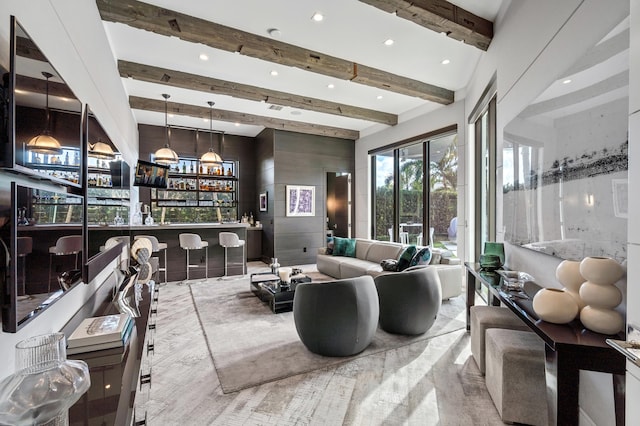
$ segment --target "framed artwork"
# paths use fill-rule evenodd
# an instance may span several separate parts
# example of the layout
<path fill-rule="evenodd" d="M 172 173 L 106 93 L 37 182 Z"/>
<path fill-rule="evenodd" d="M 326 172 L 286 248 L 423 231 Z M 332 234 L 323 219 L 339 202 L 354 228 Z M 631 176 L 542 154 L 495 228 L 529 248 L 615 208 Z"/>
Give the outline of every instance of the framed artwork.
<path fill-rule="evenodd" d="M 315 216 L 315 186 L 286 185 L 286 216 Z"/>
<path fill-rule="evenodd" d="M 267 192 L 263 192 L 265 193 L 260 193 L 259 198 L 259 211 L 264 212 L 268 211 L 268 197 Z"/>

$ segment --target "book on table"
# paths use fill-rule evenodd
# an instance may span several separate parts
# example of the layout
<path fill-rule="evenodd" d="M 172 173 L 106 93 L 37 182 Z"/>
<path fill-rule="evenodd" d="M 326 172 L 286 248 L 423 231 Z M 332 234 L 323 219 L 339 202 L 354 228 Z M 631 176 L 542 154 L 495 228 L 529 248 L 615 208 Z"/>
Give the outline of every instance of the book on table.
<path fill-rule="evenodd" d="M 116 340 L 108 341 L 100 343 L 82 345 L 80 346 L 67 346 L 67 354 L 71 355 L 91 352 L 114 348 L 117 350 L 123 351 L 127 345 L 136 323 L 127 315 L 129 319 L 126 323 L 126 325 L 121 337 Z"/>
<path fill-rule="evenodd" d="M 97 317 L 85 318 L 72 333 L 67 340 L 67 344 L 68 348 L 73 348 L 81 346 L 95 345 L 121 341 L 127 330 L 127 326 L 133 321 L 128 314 L 116 314 Z"/>

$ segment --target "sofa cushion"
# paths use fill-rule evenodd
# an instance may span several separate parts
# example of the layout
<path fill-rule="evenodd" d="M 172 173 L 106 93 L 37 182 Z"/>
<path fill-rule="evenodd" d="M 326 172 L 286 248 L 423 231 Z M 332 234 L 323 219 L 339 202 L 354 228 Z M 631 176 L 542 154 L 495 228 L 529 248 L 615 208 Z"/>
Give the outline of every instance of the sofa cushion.
<path fill-rule="evenodd" d="M 418 250 L 411 260 L 410 266 L 423 265 L 429 264 L 431 260 L 431 251 L 430 247 L 423 247 L 422 249 Z"/>
<path fill-rule="evenodd" d="M 350 258 L 348 262 L 344 262 L 340 263 L 340 278 L 350 278 L 357 277 L 363 275 L 368 275 L 367 273 L 369 269 L 374 269 L 374 270 L 380 266 L 365 260 L 354 258 Z"/>
<path fill-rule="evenodd" d="M 412 259 L 416 253 L 417 250 L 415 246 L 409 244 L 404 250 L 398 259 L 397 267 L 397 271 L 400 272 L 404 270 L 409 267 Z"/>
<path fill-rule="evenodd" d="M 356 241 L 356 258 L 366 260 L 367 258 L 367 254 L 371 246 L 377 243 L 376 241 L 369 240 L 357 238 Z"/>
<path fill-rule="evenodd" d="M 334 237 L 334 244 L 333 255 L 338 256 L 355 257 L 356 253 L 356 239 L 343 238 L 339 237 Z"/>
<path fill-rule="evenodd" d="M 397 243 L 376 242 L 370 246 L 365 259 L 378 265 L 379 265 L 382 260 L 387 259 L 397 259 L 403 250 L 403 246 Z"/>

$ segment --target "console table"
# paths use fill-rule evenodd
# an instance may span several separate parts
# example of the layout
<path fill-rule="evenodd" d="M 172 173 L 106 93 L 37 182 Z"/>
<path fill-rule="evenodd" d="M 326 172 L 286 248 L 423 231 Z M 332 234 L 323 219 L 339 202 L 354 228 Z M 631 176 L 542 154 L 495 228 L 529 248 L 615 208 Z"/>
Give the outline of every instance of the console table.
<path fill-rule="evenodd" d="M 501 275 L 494 272 L 482 271 L 478 263 L 465 263 L 467 274 L 467 330 L 470 330 L 470 308 L 474 305 L 476 291 L 483 293 L 489 305 L 504 305 L 517 315 L 523 322 L 545 342 L 547 393 L 550 425 L 579 425 L 578 391 L 579 387 L 579 370 L 584 370 L 608 373 L 613 375 L 614 400 L 617 425 L 625 425 L 625 401 L 624 397 L 625 379 L 625 357 L 606 343 L 608 336 L 589 331 L 577 319 L 566 325 L 553 324 L 540 320 L 533 311 L 531 299 L 516 297 L 504 287 Z"/>
<path fill-rule="evenodd" d="M 69 425 L 101 424 L 106 425 L 146 425 L 146 404 L 151 383 L 151 358 L 154 348 L 154 337 L 156 316 L 158 301 L 158 287 L 144 285 L 138 305 L 140 317 L 134 318 L 135 326 L 124 352 L 121 348 L 100 350 L 86 354 L 69 355 L 69 359 L 83 359 L 88 363 L 92 387 L 69 409 Z M 112 302 L 113 277 L 112 276 L 76 314 L 62 330 L 68 336 L 72 332 L 82 319 L 92 316 L 108 315 L 118 313 Z"/>

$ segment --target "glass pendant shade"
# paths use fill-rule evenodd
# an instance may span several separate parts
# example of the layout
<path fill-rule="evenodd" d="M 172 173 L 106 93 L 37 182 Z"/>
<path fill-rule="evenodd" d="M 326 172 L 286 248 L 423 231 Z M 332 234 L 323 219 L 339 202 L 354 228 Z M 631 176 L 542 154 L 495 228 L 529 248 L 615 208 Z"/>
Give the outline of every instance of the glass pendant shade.
<path fill-rule="evenodd" d="M 45 133 L 34 137 L 28 142 L 27 147 L 28 150 L 35 153 L 51 155 L 61 155 L 63 151 L 59 142 L 55 138 Z"/>
<path fill-rule="evenodd" d="M 213 165 L 221 163 L 223 161 L 219 154 L 215 153 L 211 148 L 210 150 L 201 156 L 200 162 L 204 165 Z"/>
<path fill-rule="evenodd" d="M 162 164 L 170 165 L 179 163 L 179 158 L 176 152 L 167 145 L 164 147 L 159 149 L 154 153 L 155 162 Z"/>
<path fill-rule="evenodd" d="M 170 96 L 169 94 L 162 94 L 165 100 L 165 119 L 166 139 L 166 143 L 164 147 L 157 150 L 154 154 L 155 162 L 162 164 L 169 165 L 179 164 L 179 158 L 177 154 L 170 146 L 169 128 L 167 119 L 168 113 L 168 100 Z"/>
<path fill-rule="evenodd" d="M 53 137 L 50 134 L 49 126 L 50 122 L 50 115 L 48 99 L 49 85 L 49 79 L 54 75 L 47 72 L 42 72 L 42 74 L 46 79 L 46 98 L 45 96 L 46 104 L 45 108 L 46 118 L 46 126 L 43 133 L 31 139 L 28 143 L 26 147 L 29 151 L 36 153 L 52 155 L 61 155 L 63 151 L 59 142 Z"/>
<path fill-rule="evenodd" d="M 89 156 L 100 159 L 114 159 L 115 155 L 112 149 L 108 144 L 99 141 L 94 144 L 90 144 L 90 148 L 88 154 Z"/>
<path fill-rule="evenodd" d="M 208 151 L 200 157 L 200 163 L 204 165 L 209 166 L 216 165 L 222 163 L 223 161 L 222 157 L 214 151 L 213 146 L 212 134 L 213 132 L 212 126 L 213 116 L 213 108 L 214 102 L 209 100 L 208 104 L 210 107 L 210 131 L 209 135 L 210 141 L 210 147 Z"/>

